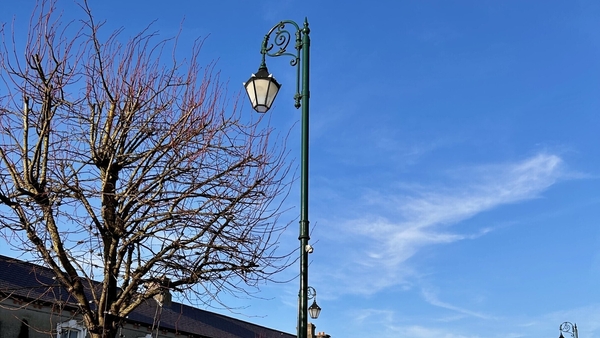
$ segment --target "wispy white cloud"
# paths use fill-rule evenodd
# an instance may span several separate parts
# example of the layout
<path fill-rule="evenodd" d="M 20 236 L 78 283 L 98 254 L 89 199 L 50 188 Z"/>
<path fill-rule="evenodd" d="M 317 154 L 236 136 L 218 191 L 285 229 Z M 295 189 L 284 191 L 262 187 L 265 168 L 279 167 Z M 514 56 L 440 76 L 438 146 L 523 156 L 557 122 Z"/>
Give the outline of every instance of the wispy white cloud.
<path fill-rule="evenodd" d="M 439 307 L 447 309 L 463 314 L 484 319 L 491 319 L 492 316 L 462 308 L 440 300 L 437 294 L 431 290 L 423 289 L 422 294 L 425 300 L 430 304 Z"/>
<path fill-rule="evenodd" d="M 371 309 L 362 309 L 353 319 L 359 324 L 366 322 L 372 322 L 374 318 L 379 324 L 384 324 L 389 323 L 394 321 L 395 314 L 394 311 L 389 310 Z"/>
<path fill-rule="evenodd" d="M 446 330 L 435 328 L 414 325 L 412 326 L 404 327 L 397 332 L 402 332 L 403 335 L 411 337 L 420 338 L 471 338 L 480 337 L 477 335 L 473 335 L 469 336 L 451 332 L 449 332 Z"/>
<path fill-rule="evenodd" d="M 455 330 L 440 328 L 434 324 L 426 326 L 421 325 L 407 324 L 407 318 L 400 316 L 397 312 L 390 310 L 366 309 L 362 309 L 351 319 L 351 325 L 358 331 L 355 331 L 356 336 L 391 337 L 396 337 L 405 336 L 423 338 L 437 338 L 441 337 L 448 338 L 474 338 L 479 336 L 474 335 L 468 336 L 461 333 L 462 329 Z"/>
<path fill-rule="evenodd" d="M 560 180 L 568 177 L 562 160 L 559 156 L 551 154 L 538 154 L 519 162 L 489 165 L 456 169 L 447 173 L 453 177 L 453 185 L 437 186 L 404 186 L 394 193 L 371 192 L 362 200 L 367 206 L 362 217 L 343 221 L 337 229 L 336 238 L 344 241 L 346 250 L 338 252 L 340 263 L 338 271 L 331 271 L 327 277 L 345 284 L 348 291 L 356 293 L 371 294 L 388 287 L 396 285 L 412 287 L 407 277 L 419 273 L 405 262 L 426 246 L 449 243 L 467 239 L 473 239 L 492 231 L 491 227 L 482 228 L 472 233 L 463 234 L 450 231 L 450 226 L 501 205 L 516 203 L 539 197 L 541 193 Z M 343 230 L 347 235 L 340 235 Z M 437 306 L 444 305 L 438 301 Z"/>
<path fill-rule="evenodd" d="M 419 316 L 407 316 L 406 311 L 384 310 L 370 308 L 366 309 L 355 309 L 351 320 L 349 324 L 355 331 L 356 336 L 396 337 L 405 336 L 423 338 L 437 338 L 441 337 L 452 338 L 501 338 L 508 337 L 512 338 L 527 337 L 557 337 L 559 324 L 566 320 L 576 323 L 581 337 L 600 337 L 600 324 L 597 319 L 600 315 L 600 304 L 593 304 L 582 307 L 546 313 L 525 317 L 511 314 L 501 317 L 494 317 L 456 307 L 439 300 L 436 294 L 425 290 L 426 298 L 436 305 L 454 310 L 461 314 L 452 318 L 452 320 L 441 320 L 435 315 L 428 314 L 423 317 Z M 416 325 L 415 321 L 421 323 Z"/>

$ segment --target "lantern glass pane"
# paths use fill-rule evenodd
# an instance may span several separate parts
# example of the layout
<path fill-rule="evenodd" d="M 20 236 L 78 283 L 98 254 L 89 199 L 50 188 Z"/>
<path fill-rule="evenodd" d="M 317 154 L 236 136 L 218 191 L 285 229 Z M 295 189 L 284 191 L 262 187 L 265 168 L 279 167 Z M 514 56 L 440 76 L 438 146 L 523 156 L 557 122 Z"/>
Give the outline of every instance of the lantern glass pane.
<path fill-rule="evenodd" d="M 253 108 L 256 106 L 256 91 L 254 85 L 254 79 L 250 79 L 249 81 L 244 84 L 247 94 Z"/>
<path fill-rule="evenodd" d="M 274 82 L 271 82 L 270 80 L 270 84 L 268 88 L 268 93 L 266 99 L 266 105 L 269 109 L 271 107 L 277 94 L 279 89 L 278 85 Z"/>
<path fill-rule="evenodd" d="M 256 101 L 255 104 L 256 107 L 262 106 L 271 107 L 267 103 L 270 99 L 272 104 L 272 98 L 269 98 L 270 91 L 269 88 L 271 83 L 269 78 L 258 78 L 254 80 Z"/>

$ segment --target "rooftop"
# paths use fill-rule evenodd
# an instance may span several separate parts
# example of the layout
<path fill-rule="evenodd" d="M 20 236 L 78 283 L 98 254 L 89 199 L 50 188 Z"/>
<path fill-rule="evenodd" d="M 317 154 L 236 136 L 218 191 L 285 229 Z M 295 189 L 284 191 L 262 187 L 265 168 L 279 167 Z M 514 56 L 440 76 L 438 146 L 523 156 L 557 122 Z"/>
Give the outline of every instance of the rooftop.
<path fill-rule="evenodd" d="M 180 303 L 173 302 L 163 307 L 160 320 L 161 329 L 167 329 L 180 333 L 219 338 L 253 338 L 257 337 L 270 338 L 292 338 L 296 336 L 233 318 L 211 312 Z M 0 255 L 0 295 L 7 297 L 49 304 L 55 304 L 60 302 L 66 306 L 76 306 L 66 289 L 62 287 L 55 281 L 53 272 L 49 269 L 42 266 Z M 151 326 L 154 321 L 154 317 L 157 311 L 158 303 L 152 299 L 142 304 L 127 317 L 128 322 L 147 326 Z"/>

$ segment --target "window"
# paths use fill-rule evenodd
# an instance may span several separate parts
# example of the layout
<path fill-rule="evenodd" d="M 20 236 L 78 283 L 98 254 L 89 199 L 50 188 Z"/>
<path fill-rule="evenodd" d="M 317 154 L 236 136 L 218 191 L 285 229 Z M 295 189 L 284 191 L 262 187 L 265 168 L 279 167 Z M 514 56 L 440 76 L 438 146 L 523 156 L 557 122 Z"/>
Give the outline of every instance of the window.
<path fill-rule="evenodd" d="M 70 321 L 58 324 L 57 328 L 58 338 L 85 338 L 87 334 L 87 330 L 80 324 L 75 320 L 70 320 Z"/>
<path fill-rule="evenodd" d="M 62 331 L 60 335 L 60 338 L 78 338 L 80 331 L 75 329 L 68 328 L 66 329 L 62 329 Z"/>

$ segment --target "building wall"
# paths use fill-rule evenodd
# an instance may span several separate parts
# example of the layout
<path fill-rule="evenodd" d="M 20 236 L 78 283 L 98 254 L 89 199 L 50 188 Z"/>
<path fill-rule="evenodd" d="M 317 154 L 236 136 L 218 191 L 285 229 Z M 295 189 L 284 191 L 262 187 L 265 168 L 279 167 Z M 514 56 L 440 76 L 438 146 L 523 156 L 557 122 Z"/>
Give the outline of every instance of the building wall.
<path fill-rule="evenodd" d="M 68 320 L 68 316 L 52 310 L 50 307 L 24 303 L 11 299 L 5 299 L 0 302 L 0 338 L 35 338 L 42 337 L 47 338 L 52 332 L 52 328 L 56 329 L 56 325 L 61 322 Z"/>
<path fill-rule="evenodd" d="M 58 307 L 54 307 L 43 305 L 29 304 L 11 299 L 2 299 L 0 302 L 0 338 L 45 338 L 58 336 L 56 331 L 58 323 L 64 323 L 74 319 L 80 323 L 82 318 L 77 318 L 74 314 L 69 311 L 61 311 Z M 120 333 L 122 338 L 136 338 L 145 337 L 152 332 L 151 327 L 129 324 L 124 325 Z M 158 330 L 159 337 L 164 338 L 175 337 L 175 334 L 162 330 Z M 152 337 L 156 337 L 154 333 Z"/>

